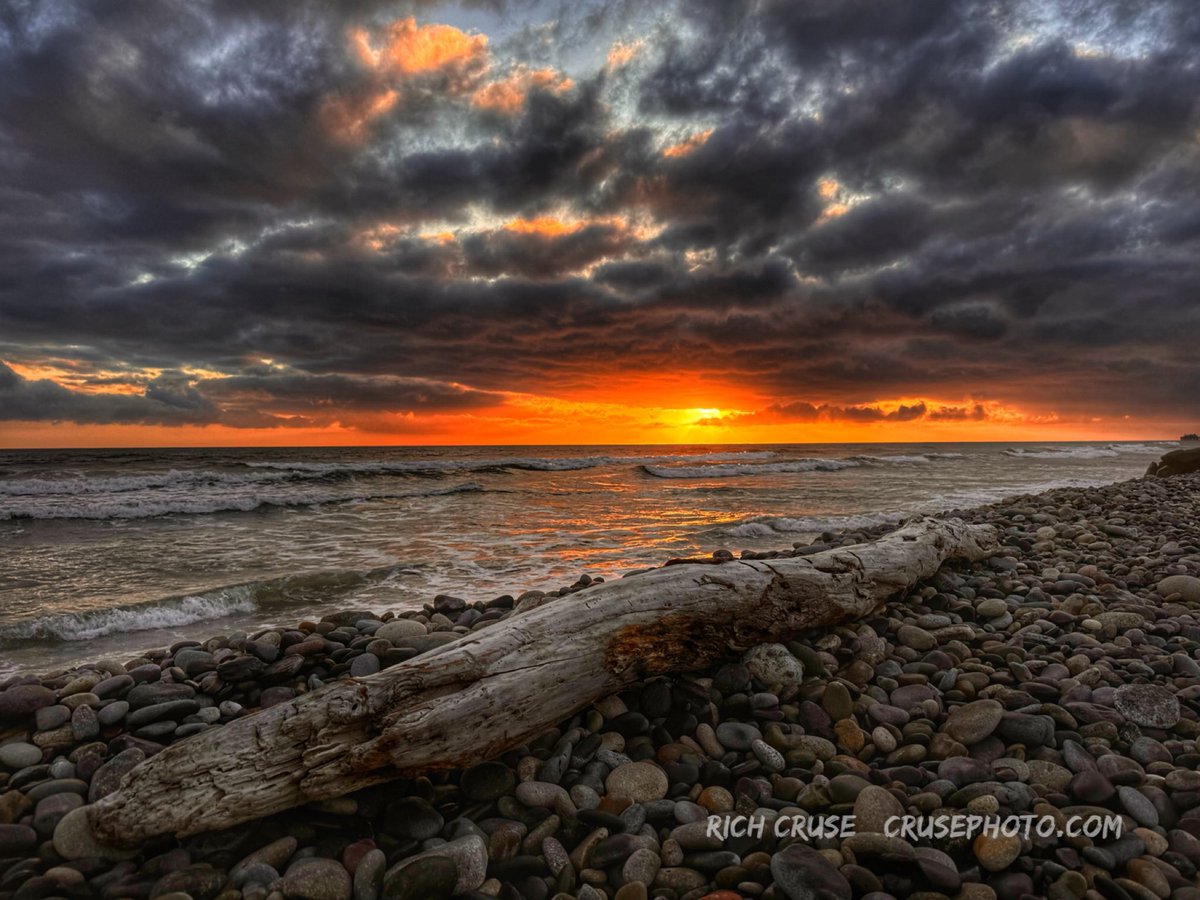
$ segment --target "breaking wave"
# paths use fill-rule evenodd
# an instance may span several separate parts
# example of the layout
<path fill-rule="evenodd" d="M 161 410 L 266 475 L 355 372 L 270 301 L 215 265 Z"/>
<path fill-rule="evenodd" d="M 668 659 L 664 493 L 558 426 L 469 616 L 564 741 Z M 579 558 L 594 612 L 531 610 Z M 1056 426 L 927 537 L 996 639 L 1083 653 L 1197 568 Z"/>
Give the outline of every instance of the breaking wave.
<path fill-rule="evenodd" d="M 770 463 L 730 464 L 715 464 L 698 466 L 676 465 L 642 465 L 642 469 L 646 474 L 660 478 L 688 479 L 719 478 L 781 474 L 793 474 L 813 472 L 830 472 L 866 466 L 893 465 L 924 465 L 939 461 L 965 458 L 960 453 L 929 453 L 920 455 L 858 456 L 839 458 L 808 458 Z"/>
<path fill-rule="evenodd" d="M 85 491 L 79 496 L 64 492 L 49 494 L 33 499 L 20 498 L 0 506 L 0 519 L 142 519 L 173 515 L 198 515 L 228 512 L 248 512 L 261 509 L 302 507 L 392 499 L 429 497 L 486 491 L 477 481 L 425 490 L 385 491 L 373 490 L 363 486 L 353 486 L 345 489 L 327 488 L 277 491 L 273 493 L 232 491 L 206 495 L 194 492 L 181 492 L 168 495 L 149 493 L 144 496 L 130 496 L 131 492 L 119 492 L 114 496 L 97 497 Z"/>
<path fill-rule="evenodd" d="M 279 470 L 325 476 L 333 474 L 377 475 L 436 474 L 451 472 L 478 472 L 508 469 L 516 470 L 558 472 L 573 471 L 607 466 L 638 465 L 663 462 L 764 460 L 776 456 L 775 451 L 737 451 L 708 453 L 641 456 L 534 457 L 504 457 L 482 460 L 462 460 L 354 461 L 320 462 L 310 461 L 267 461 L 247 462 L 246 466 L 255 469 Z"/>
<path fill-rule="evenodd" d="M 1028 447 L 1009 447 L 1003 453 L 1013 458 L 1057 460 L 1061 459 L 1089 459 L 1112 458 L 1128 453 L 1137 454 L 1160 454 L 1168 444 L 1162 443 L 1114 443 L 1103 446 L 1089 445 Z"/>
<path fill-rule="evenodd" d="M 32 641 L 70 642 L 91 640 L 113 634 L 174 628 L 202 622 L 326 600 L 410 570 L 398 565 L 363 571 L 338 571 L 293 575 L 221 587 L 184 596 L 166 598 L 137 604 L 81 612 L 50 615 L 0 626 L 0 646 Z"/>

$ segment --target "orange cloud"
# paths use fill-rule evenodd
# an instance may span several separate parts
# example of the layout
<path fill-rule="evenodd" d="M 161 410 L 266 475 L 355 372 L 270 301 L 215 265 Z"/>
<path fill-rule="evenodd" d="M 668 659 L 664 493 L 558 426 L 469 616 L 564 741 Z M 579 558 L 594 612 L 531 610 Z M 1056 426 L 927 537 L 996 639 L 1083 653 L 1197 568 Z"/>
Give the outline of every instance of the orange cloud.
<path fill-rule="evenodd" d="M 610 70 L 622 67 L 627 64 L 639 54 L 644 46 L 644 41 L 640 39 L 629 42 L 621 41 L 615 42 L 607 53 L 606 64 Z"/>
<path fill-rule="evenodd" d="M 320 114 L 324 128 L 334 139 L 344 143 L 357 143 L 364 139 L 369 124 L 398 106 L 408 81 L 418 77 L 435 75 L 449 78 L 449 90 L 454 93 L 462 93 L 471 89 L 488 66 L 487 35 L 469 34 L 453 26 L 441 24 L 418 25 L 412 16 L 391 22 L 377 43 L 365 28 L 356 28 L 349 33 L 351 46 L 360 64 L 372 74 L 372 84 L 354 95 L 328 97 L 322 105 Z"/>
<path fill-rule="evenodd" d="M 412 16 L 392 22 L 386 30 L 381 47 L 374 45 L 368 32 L 361 28 L 351 31 L 351 40 L 360 61 L 366 67 L 382 74 L 414 75 L 435 72 L 454 67 L 480 66 L 486 63 L 488 37 L 482 34 L 469 34 L 453 26 L 442 24 L 418 25 Z"/>
<path fill-rule="evenodd" d="M 713 132 L 711 128 L 692 135 L 683 141 L 663 149 L 663 156 L 670 158 L 676 158 L 683 157 L 693 152 L 708 141 Z"/>
<path fill-rule="evenodd" d="M 835 179 L 830 177 L 819 179 L 817 186 L 819 196 L 826 204 L 816 223 L 821 224 L 843 215 L 849 211 L 850 206 L 845 200 L 845 191 L 842 184 Z"/>
<path fill-rule="evenodd" d="M 342 143 L 357 143 L 365 137 L 366 129 L 369 124 L 395 107 L 400 98 L 400 92 L 393 88 L 385 87 L 358 96 L 346 97 L 340 96 L 327 98 L 322 106 L 320 115 L 325 132 Z"/>
<path fill-rule="evenodd" d="M 37 364 L 0 361 L 18 375 L 29 381 L 49 380 L 82 394 L 122 394 L 136 396 L 145 393 L 145 383 L 161 373 L 159 369 L 118 370 L 94 369 L 75 360 L 59 359 Z"/>
<path fill-rule="evenodd" d="M 396 241 L 405 232 L 402 227 L 393 223 L 383 222 L 359 232 L 356 239 L 364 246 L 377 252 L 381 252 Z"/>
<path fill-rule="evenodd" d="M 834 178 L 823 178 L 818 183 L 818 191 L 821 198 L 827 201 L 834 199 L 841 190 L 841 185 Z"/>
<path fill-rule="evenodd" d="M 580 222 L 565 222 L 553 217 L 536 217 L 531 219 L 519 218 L 512 220 L 504 225 L 505 230 L 523 234 L 531 234 L 546 237 L 555 237 L 576 232 L 583 228 L 588 223 Z"/>
<path fill-rule="evenodd" d="M 520 66 L 506 77 L 489 82 L 474 92 L 471 102 L 474 106 L 487 111 L 511 115 L 522 109 L 531 90 L 540 89 L 562 92 L 570 90 L 574 85 L 573 81 L 552 68 L 532 69 Z"/>

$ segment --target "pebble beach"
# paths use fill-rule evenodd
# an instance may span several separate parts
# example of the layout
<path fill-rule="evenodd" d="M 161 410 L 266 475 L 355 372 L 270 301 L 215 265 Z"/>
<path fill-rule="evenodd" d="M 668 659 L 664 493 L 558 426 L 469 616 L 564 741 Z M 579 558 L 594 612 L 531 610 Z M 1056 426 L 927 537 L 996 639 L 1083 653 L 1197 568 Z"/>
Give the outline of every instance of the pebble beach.
<path fill-rule="evenodd" d="M 467 769 L 398 781 L 217 833 L 160 840 L 129 853 L 92 856 L 78 810 L 116 790 L 126 772 L 165 747 L 340 679 L 368 676 L 477 630 L 494 627 L 545 600 L 541 591 L 487 598 L 442 594 L 417 611 L 346 610 L 290 627 L 222 635 L 43 675 L 19 674 L 0 679 L 0 898 L 88 897 L 247 900 L 360 900 L 451 897 L 721 900 L 740 898 L 964 898 L 1200 898 L 1200 474 L 1056 490 L 944 514 L 999 528 L 1002 551 L 979 564 L 952 564 L 866 619 L 749 649 L 716 668 L 653 679 L 598 702 L 530 743 Z M 959 816 L 1120 817 L 1120 836 L 1005 836 L 911 839 L 886 832 L 891 818 Z M 769 822 L 853 815 L 853 835 L 777 838 Z M 803 554 L 871 540 L 895 526 L 883 524 L 777 550 L 748 552 L 748 559 Z M 768 823 L 763 835 L 713 835 L 713 819 L 757 818 Z M 555 593 L 587 591 L 587 576 Z M 733 546 L 714 548 L 717 557 L 742 554 Z"/>

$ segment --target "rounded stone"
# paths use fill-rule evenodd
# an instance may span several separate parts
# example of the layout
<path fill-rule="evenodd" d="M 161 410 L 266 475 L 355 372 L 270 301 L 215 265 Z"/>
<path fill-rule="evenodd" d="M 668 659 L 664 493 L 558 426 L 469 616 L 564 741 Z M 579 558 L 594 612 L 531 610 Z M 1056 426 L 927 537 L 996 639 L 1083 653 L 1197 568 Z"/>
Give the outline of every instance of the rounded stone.
<path fill-rule="evenodd" d="M 762 733 L 754 726 L 737 722 L 722 722 L 715 730 L 716 738 L 722 746 L 728 749 L 741 751 L 750 749 L 752 742 L 762 738 Z"/>
<path fill-rule="evenodd" d="M 798 687 L 803 680 L 804 668 L 800 661 L 782 644 L 761 644 L 748 651 L 742 658 L 742 662 L 753 678 L 766 687 Z"/>
<path fill-rule="evenodd" d="M 37 730 L 42 731 L 51 731 L 60 727 L 70 720 L 72 711 L 68 706 L 59 704 L 39 708 L 35 714 L 34 719 Z"/>
<path fill-rule="evenodd" d="M 57 701 L 54 692 L 40 684 L 19 684 L 0 692 L 0 720 L 7 718 L 17 718 L 29 715 L 44 707 L 52 705 Z"/>
<path fill-rule="evenodd" d="M 350 674 L 354 677 L 365 677 L 379 672 L 381 668 L 381 661 L 377 655 L 367 652 L 356 657 L 351 661 Z"/>
<path fill-rule="evenodd" d="M 1171 575 L 1160 580 L 1157 585 L 1157 591 L 1163 597 L 1167 597 L 1173 594 L 1180 594 L 1182 599 L 1189 602 L 1200 602 L 1200 578 L 1188 575 Z"/>
<path fill-rule="evenodd" d="M 65 815 L 74 809 L 81 807 L 84 802 L 83 798 L 77 794 L 71 793 L 62 793 L 52 795 L 41 800 L 37 804 L 33 818 L 33 826 L 41 836 L 49 836 L 53 834 L 55 828 Z"/>
<path fill-rule="evenodd" d="M 854 802 L 853 812 L 856 831 L 881 833 L 885 832 L 885 823 L 890 819 L 904 815 L 904 808 L 900 801 L 888 790 L 878 785 L 868 785 L 859 792 Z"/>
<path fill-rule="evenodd" d="M 1158 811 L 1152 801 L 1134 787 L 1128 786 L 1119 786 L 1116 791 L 1122 807 L 1139 825 L 1153 827 L 1158 825 L 1160 819 Z"/>
<path fill-rule="evenodd" d="M 995 618 L 1004 614 L 1008 609 L 1006 601 L 1001 598 L 986 598 L 976 606 L 976 612 L 982 618 L 988 619 Z"/>
<path fill-rule="evenodd" d="M 293 900 L 351 900 L 352 882 L 349 874 L 339 861 L 322 858 L 309 858 L 300 860 L 293 864 L 283 876 L 280 887 L 284 896 Z"/>
<path fill-rule="evenodd" d="M 14 742 L 0 746 L 0 764 L 13 769 L 21 769 L 38 764 L 42 758 L 42 750 L 34 745 L 24 742 Z"/>
<path fill-rule="evenodd" d="M 1181 719 L 1181 710 L 1178 698 L 1164 687 L 1150 684 L 1135 684 L 1118 687 L 1113 694 L 1116 710 L 1129 721 L 1140 726 L 1163 729 L 1173 728 Z"/>
<path fill-rule="evenodd" d="M 790 900 L 851 900 L 853 893 L 850 883 L 832 863 L 820 852 L 804 844 L 794 843 L 772 856 L 769 869 L 777 890 Z"/>
<path fill-rule="evenodd" d="M 444 817 L 427 802 L 418 798 L 406 798 L 391 804 L 388 808 L 386 818 L 386 829 L 390 834 L 417 840 L 425 840 L 437 836 L 444 824 Z"/>
<path fill-rule="evenodd" d="M 366 900 L 378 897 L 387 865 L 386 856 L 382 850 L 372 849 L 363 856 L 353 874 L 353 893 L 356 900 Z"/>
<path fill-rule="evenodd" d="M 298 840 L 292 836 L 285 836 L 269 843 L 248 854 L 235 865 L 232 871 L 235 875 L 244 870 L 257 865 L 265 865 L 277 870 L 282 869 L 296 851 L 299 845 Z"/>
<path fill-rule="evenodd" d="M 105 727 L 113 725 L 121 721 L 129 711 L 130 707 L 129 702 L 122 700 L 117 700 L 100 708 L 97 713 L 97 718 L 101 726 Z"/>
<path fill-rule="evenodd" d="M 473 834 L 438 846 L 398 862 L 384 875 L 384 884 L 397 877 L 397 873 L 415 864 L 421 860 L 433 857 L 441 857 L 451 860 L 456 867 L 457 877 L 453 894 L 463 894 L 477 890 L 486 878 L 488 859 L 487 845 L 482 837 Z"/>
<path fill-rule="evenodd" d="M 916 626 L 906 624 L 900 626 L 896 633 L 897 640 L 906 647 L 922 652 L 934 649 L 938 645 L 935 637 L 927 631 Z"/>
<path fill-rule="evenodd" d="M 886 727 L 881 725 L 875 727 L 871 733 L 871 739 L 875 746 L 881 751 L 885 753 L 889 753 L 896 749 L 897 745 L 896 739 Z"/>
<path fill-rule="evenodd" d="M 1103 803 L 1113 796 L 1115 792 L 1112 783 L 1098 770 L 1086 769 L 1074 776 L 1068 787 L 1068 792 L 1075 798 L 1085 803 Z"/>
<path fill-rule="evenodd" d="M 392 900 L 448 900 L 453 894 L 457 879 L 457 867 L 453 860 L 445 857 L 428 857 L 390 873 L 385 879 L 383 885 L 383 896 Z"/>
<path fill-rule="evenodd" d="M 973 843 L 972 848 L 976 858 L 984 869 L 993 872 L 1001 871 L 1013 863 L 1019 855 L 1021 847 L 1021 839 L 1017 836 L 993 835 L 984 833 L 977 836 Z"/>
<path fill-rule="evenodd" d="M 666 774 L 657 764 L 644 761 L 627 763 L 619 766 L 606 777 L 605 786 L 609 796 L 627 798 L 636 803 L 643 803 L 661 799 L 665 797 L 669 787 L 669 782 Z"/>
<path fill-rule="evenodd" d="M 374 637 L 378 639 L 385 639 L 396 645 L 402 645 L 405 638 L 422 637 L 428 633 L 424 624 L 411 619 L 396 619 L 386 623 L 376 630 Z"/>
<path fill-rule="evenodd" d="M 647 886 L 652 884 L 661 866 L 661 861 L 657 853 L 644 847 L 633 852 L 625 862 L 622 868 L 622 876 L 626 883 L 632 883 L 639 882 Z"/>
<path fill-rule="evenodd" d="M 842 683 L 834 681 L 827 686 L 821 697 L 821 706 L 831 719 L 836 721 L 850 718 L 853 713 L 853 702 L 848 689 Z"/>
<path fill-rule="evenodd" d="M 969 746 L 985 739 L 993 733 L 1002 719 L 1004 708 L 998 701 L 987 699 L 975 701 L 953 708 L 941 730 L 956 741 Z"/>
<path fill-rule="evenodd" d="M 68 812 L 56 826 L 53 835 L 54 850 L 66 860 L 97 858 L 115 861 L 130 859 L 138 855 L 139 850 L 125 850 L 110 846 L 97 839 L 91 827 L 88 806 L 82 806 Z"/>

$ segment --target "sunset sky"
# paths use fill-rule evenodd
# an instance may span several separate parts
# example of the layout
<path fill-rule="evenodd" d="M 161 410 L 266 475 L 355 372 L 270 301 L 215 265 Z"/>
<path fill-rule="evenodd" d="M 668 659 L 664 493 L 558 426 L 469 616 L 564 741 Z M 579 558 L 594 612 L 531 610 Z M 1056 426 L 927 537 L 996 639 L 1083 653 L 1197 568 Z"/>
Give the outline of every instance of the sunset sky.
<path fill-rule="evenodd" d="M 0 446 L 454 443 L 498 444 L 1156 438 L 1200 429 L 1200 4 L 1115 0 L 688 0 L 684 2 L 328 2 L 309 0 L 16 3 L 0 10 Z"/>

